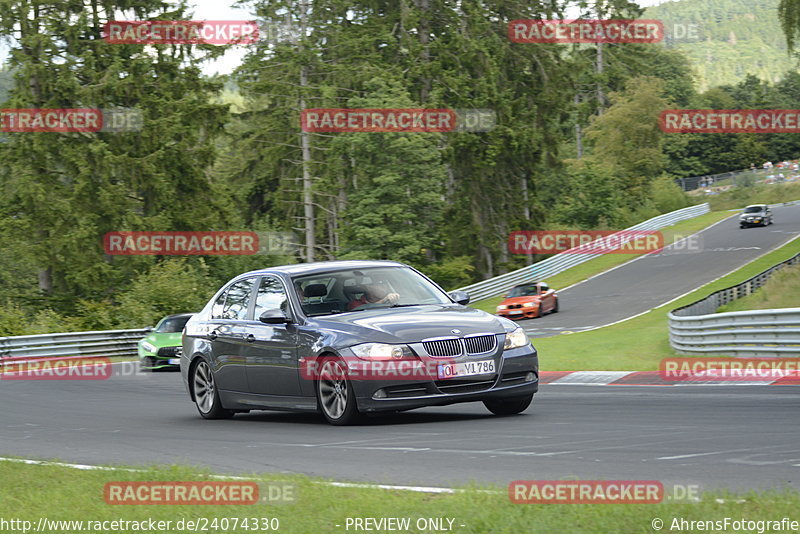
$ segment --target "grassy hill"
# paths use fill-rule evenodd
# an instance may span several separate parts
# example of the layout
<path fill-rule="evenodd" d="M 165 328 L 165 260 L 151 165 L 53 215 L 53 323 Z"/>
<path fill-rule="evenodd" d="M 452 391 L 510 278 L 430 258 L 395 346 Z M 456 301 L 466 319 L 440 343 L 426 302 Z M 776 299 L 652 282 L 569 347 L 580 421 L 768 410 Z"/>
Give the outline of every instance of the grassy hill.
<path fill-rule="evenodd" d="M 763 80 L 774 82 L 782 78 L 786 71 L 797 67 L 797 60 L 787 54 L 786 42 L 777 17 L 778 0 L 680 0 L 660 4 L 647 9 L 643 17 L 662 20 L 669 35 L 669 28 L 693 29 L 697 38 L 669 39 L 666 46 L 682 51 L 691 59 L 696 72 L 700 91 L 711 87 L 738 83 L 748 74 L 753 74 Z"/>

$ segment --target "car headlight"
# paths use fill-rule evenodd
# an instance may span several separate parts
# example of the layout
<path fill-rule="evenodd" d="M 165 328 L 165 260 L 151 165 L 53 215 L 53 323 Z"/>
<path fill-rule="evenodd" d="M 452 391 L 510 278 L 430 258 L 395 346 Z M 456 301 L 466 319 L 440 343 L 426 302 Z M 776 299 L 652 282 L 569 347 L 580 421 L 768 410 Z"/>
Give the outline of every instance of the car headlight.
<path fill-rule="evenodd" d="M 527 303 L 523 303 L 523 307 L 533 307 L 539 304 L 536 302 L 525 302 Z"/>
<path fill-rule="evenodd" d="M 523 347 L 530 343 L 528 336 L 520 326 L 513 331 L 507 334 L 505 340 L 504 346 L 504 350 L 505 350 Z"/>
<path fill-rule="evenodd" d="M 358 358 L 365 360 L 388 360 L 415 357 L 413 351 L 406 345 L 376 343 L 366 343 L 353 346 L 350 348 Z"/>
<path fill-rule="evenodd" d="M 158 350 L 157 349 L 154 345 L 146 341 L 141 342 L 141 346 L 144 350 L 148 352 L 154 353 Z"/>
<path fill-rule="evenodd" d="M 496 311 L 501 311 L 507 309 L 507 306 L 505 305 L 498 305 L 496 309 L 498 310 Z"/>

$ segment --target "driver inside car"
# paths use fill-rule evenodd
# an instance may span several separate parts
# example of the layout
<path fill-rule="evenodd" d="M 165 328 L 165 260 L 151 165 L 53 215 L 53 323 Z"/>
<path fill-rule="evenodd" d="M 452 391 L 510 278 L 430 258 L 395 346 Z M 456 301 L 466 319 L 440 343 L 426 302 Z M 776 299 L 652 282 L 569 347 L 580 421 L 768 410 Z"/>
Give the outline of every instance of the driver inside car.
<path fill-rule="evenodd" d="M 351 301 L 348 305 L 348 311 L 352 310 L 361 306 L 368 304 L 389 304 L 393 305 L 397 303 L 400 297 L 398 293 L 390 292 L 387 286 L 383 284 L 368 284 L 363 286 L 364 290 L 360 298 Z"/>

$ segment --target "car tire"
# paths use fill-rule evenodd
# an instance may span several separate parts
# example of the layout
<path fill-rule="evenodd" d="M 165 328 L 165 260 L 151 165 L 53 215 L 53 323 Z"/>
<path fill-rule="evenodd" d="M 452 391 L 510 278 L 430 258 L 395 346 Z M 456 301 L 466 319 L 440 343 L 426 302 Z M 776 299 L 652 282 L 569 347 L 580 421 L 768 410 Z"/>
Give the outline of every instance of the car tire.
<path fill-rule="evenodd" d="M 147 356 L 140 360 L 140 369 L 144 372 L 155 372 L 154 365 L 155 367 L 155 359 L 151 357 Z"/>
<path fill-rule="evenodd" d="M 363 416 L 358 410 L 355 394 L 352 386 L 352 382 L 348 379 L 345 364 L 341 359 L 334 357 L 325 357 L 320 360 L 319 373 L 315 381 L 315 387 L 319 410 L 328 423 L 337 426 L 351 425 L 360 422 Z"/>
<path fill-rule="evenodd" d="M 559 302 L 558 298 L 556 298 L 554 304 L 554 306 L 552 310 L 552 313 L 558 313 L 559 309 Z"/>
<path fill-rule="evenodd" d="M 496 415 L 514 415 L 522 412 L 529 407 L 533 399 L 534 394 L 532 393 L 528 395 L 520 397 L 515 397 L 504 399 L 491 399 L 483 401 L 484 404 L 489 411 Z"/>
<path fill-rule="evenodd" d="M 202 359 L 192 368 L 191 379 L 193 395 L 197 409 L 201 416 L 206 419 L 224 419 L 231 418 L 235 413 L 231 410 L 226 409 L 222 406 L 215 380 L 209 364 Z"/>

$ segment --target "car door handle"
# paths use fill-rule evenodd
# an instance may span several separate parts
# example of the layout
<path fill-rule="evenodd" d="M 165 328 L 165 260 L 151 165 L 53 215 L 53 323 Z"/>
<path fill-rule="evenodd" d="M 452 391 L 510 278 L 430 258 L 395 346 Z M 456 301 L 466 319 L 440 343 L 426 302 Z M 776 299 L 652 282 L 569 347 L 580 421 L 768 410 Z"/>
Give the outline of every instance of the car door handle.
<path fill-rule="evenodd" d="M 208 333 L 208 338 L 213 341 L 213 340 L 217 339 L 218 335 L 218 332 L 215 330 L 213 330 Z"/>
<path fill-rule="evenodd" d="M 252 343 L 256 341 L 256 337 L 252 334 L 248 334 L 245 338 L 246 341 L 250 343 Z"/>

